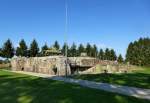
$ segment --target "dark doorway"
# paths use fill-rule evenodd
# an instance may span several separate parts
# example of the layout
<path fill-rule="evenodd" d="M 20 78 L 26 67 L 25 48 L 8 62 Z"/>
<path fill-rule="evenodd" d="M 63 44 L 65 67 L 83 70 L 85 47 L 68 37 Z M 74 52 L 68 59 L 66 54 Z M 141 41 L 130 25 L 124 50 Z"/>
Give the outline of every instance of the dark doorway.
<path fill-rule="evenodd" d="M 78 72 L 82 72 L 89 69 L 90 68 L 92 67 L 87 67 L 75 66 L 71 66 L 71 73 L 72 75 L 76 75 L 80 73 Z"/>
<path fill-rule="evenodd" d="M 24 68 L 22 66 L 21 71 L 24 71 Z"/>
<path fill-rule="evenodd" d="M 54 69 L 53 67 L 53 71 L 56 76 L 57 74 L 57 68 L 55 67 Z"/>

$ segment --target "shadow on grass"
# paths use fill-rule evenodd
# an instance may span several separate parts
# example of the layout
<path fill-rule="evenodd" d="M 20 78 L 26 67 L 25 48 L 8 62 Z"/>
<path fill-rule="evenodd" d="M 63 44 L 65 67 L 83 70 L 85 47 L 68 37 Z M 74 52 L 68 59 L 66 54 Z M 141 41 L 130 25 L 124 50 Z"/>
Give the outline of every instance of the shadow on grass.
<path fill-rule="evenodd" d="M 93 74 L 81 75 L 77 75 L 72 78 L 79 79 L 81 79 L 93 81 L 106 83 L 117 84 L 121 85 L 130 86 L 142 88 L 149 88 L 150 90 L 150 74 L 138 73 L 132 73 L 128 74 Z"/>
<path fill-rule="evenodd" d="M 40 78 L 24 75 L 22 75 L 14 73 L 4 72 L 0 71 L 0 103 L 148 103 L 148 101 L 126 96 L 116 94 L 102 91 L 100 91 L 93 89 L 85 88 L 77 85 L 67 84 L 63 82 L 61 82 Z"/>

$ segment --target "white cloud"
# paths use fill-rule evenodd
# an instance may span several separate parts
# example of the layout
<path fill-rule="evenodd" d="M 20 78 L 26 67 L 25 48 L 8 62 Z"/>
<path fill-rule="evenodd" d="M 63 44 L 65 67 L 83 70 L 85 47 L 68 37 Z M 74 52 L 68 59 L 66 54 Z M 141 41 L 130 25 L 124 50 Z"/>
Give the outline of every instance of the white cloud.
<path fill-rule="evenodd" d="M 14 48 L 15 48 L 19 47 L 19 43 L 15 43 L 17 44 L 14 44 Z"/>

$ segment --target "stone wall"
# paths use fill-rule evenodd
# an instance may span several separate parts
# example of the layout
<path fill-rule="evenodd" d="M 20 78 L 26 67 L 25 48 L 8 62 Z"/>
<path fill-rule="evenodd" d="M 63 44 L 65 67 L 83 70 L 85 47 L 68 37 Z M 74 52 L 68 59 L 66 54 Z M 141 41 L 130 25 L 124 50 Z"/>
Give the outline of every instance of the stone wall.
<path fill-rule="evenodd" d="M 64 75 L 67 73 L 68 75 L 72 74 L 81 73 L 79 74 L 88 73 L 102 73 L 107 70 L 109 74 L 110 73 L 123 72 L 131 70 L 127 65 L 121 65 L 116 62 L 112 61 L 105 61 L 107 60 L 102 61 L 98 59 L 89 57 L 68 57 L 67 61 L 65 56 L 49 56 L 47 57 L 33 57 L 29 58 L 23 57 L 18 57 L 12 58 L 11 62 L 12 70 L 19 71 L 24 71 L 40 73 L 48 74 L 53 75 Z"/>
<path fill-rule="evenodd" d="M 99 61 L 98 59 L 90 57 L 69 57 L 68 60 L 69 58 L 69 63 L 73 66 L 87 67 L 91 67 L 97 64 Z"/>
<path fill-rule="evenodd" d="M 63 56 L 49 56 L 47 57 L 33 57 L 29 58 L 23 57 L 18 57 L 12 58 L 11 62 L 12 70 L 19 71 L 25 71 L 41 73 L 53 75 L 65 75 L 67 73 L 69 76 L 72 72 L 71 71 L 73 67 L 82 67 L 82 69 L 85 68 L 87 69 L 87 67 L 90 68 L 95 65 L 98 61 L 97 59 L 89 57 L 68 57 L 67 62 L 66 63 L 66 58 Z"/>
<path fill-rule="evenodd" d="M 0 69 L 9 68 L 10 67 L 10 63 L 4 63 L 0 64 Z"/>
<path fill-rule="evenodd" d="M 80 72 L 79 70 L 79 74 L 93 74 L 106 73 L 106 72 L 109 73 L 131 73 L 134 69 L 135 68 L 131 65 L 124 64 L 114 63 L 116 62 L 113 63 L 112 61 L 108 61 L 107 64 L 105 60 L 104 62 L 101 61 L 100 63 L 92 67 L 85 70 L 86 71 L 82 71 Z"/>
<path fill-rule="evenodd" d="M 51 56 L 49 57 L 34 57 L 30 58 L 22 57 L 13 58 L 11 61 L 12 70 L 19 71 L 25 71 L 32 72 L 41 73 L 53 75 L 65 75 L 66 73 L 66 68 L 67 67 L 67 72 L 69 75 L 70 73 L 70 68 L 68 64 L 67 65 L 68 66 L 66 66 L 66 64 L 65 60 L 66 61 L 65 57 L 61 56 Z"/>

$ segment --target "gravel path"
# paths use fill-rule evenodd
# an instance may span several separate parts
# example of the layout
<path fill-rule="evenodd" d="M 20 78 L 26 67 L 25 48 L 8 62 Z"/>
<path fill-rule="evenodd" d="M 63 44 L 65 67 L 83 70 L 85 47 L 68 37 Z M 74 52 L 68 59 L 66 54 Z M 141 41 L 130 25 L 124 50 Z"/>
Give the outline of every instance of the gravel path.
<path fill-rule="evenodd" d="M 150 89 L 144 89 L 132 87 L 125 86 L 115 85 L 110 84 L 106 83 L 92 82 L 94 81 L 80 80 L 74 79 L 61 77 L 44 74 L 38 73 L 29 72 L 17 71 L 13 71 L 11 72 L 26 74 L 34 76 L 36 76 L 49 79 L 61 81 L 68 83 L 70 83 L 77 84 L 82 86 L 96 89 L 103 90 L 107 91 L 121 94 L 125 95 L 132 96 L 143 99 L 147 99 L 150 100 Z"/>

